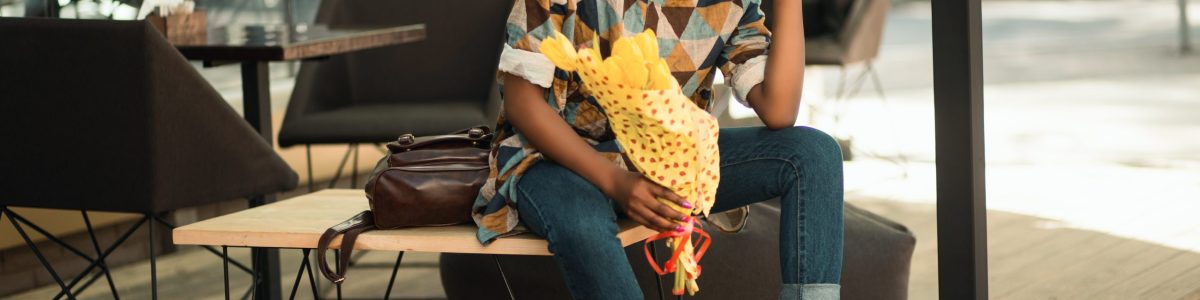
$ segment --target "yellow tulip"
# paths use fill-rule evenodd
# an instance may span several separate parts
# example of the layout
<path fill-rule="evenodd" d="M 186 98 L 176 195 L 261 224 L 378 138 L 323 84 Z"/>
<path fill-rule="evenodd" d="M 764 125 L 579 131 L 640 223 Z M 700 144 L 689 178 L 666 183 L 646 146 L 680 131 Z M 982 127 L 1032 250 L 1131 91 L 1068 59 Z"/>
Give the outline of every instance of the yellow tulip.
<path fill-rule="evenodd" d="M 555 32 L 554 36 L 543 39 L 539 47 L 539 51 L 549 59 L 553 63 L 561 69 L 568 71 L 575 71 L 578 57 L 574 46 L 571 41 L 559 32 Z"/>
<path fill-rule="evenodd" d="M 663 59 L 659 59 L 647 63 L 648 71 L 648 80 L 647 89 L 656 90 L 666 90 L 671 89 L 671 82 L 675 80 L 671 75 L 669 68 Z"/>
<path fill-rule="evenodd" d="M 647 29 L 634 37 L 635 42 L 640 49 L 642 54 L 648 62 L 659 58 L 659 52 L 657 40 L 652 30 Z"/>

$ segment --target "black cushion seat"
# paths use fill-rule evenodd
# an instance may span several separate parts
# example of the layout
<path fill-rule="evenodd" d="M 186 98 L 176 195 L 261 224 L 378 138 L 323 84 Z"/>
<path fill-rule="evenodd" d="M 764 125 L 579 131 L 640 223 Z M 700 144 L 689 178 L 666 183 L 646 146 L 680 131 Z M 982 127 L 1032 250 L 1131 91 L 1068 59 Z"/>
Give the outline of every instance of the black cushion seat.
<path fill-rule="evenodd" d="M 444 134 L 448 132 L 447 128 L 463 128 L 492 122 L 477 104 L 471 104 L 460 101 L 449 101 L 443 104 L 426 103 L 366 104 L 308 114 L 303 118 L 286 124 L 279 136 L 281 146 L 289 146 L 297 144 L 334 144 L 367 142 L 380 143 L 392 140 L 402 133 L 412 133 L 418 135 Z"/>

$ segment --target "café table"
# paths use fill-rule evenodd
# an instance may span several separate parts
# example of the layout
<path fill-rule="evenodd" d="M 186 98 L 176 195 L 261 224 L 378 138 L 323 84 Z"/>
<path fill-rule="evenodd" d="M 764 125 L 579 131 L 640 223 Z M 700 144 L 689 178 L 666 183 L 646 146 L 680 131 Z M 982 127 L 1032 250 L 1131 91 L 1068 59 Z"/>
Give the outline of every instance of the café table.
<path fill-rule="evenodd" d="M 415 42 L 423 40 L 426 33 L 424 23 L 403 26 L 331 28 L 323 25 L 250 25 L 209 27 L 206 35 L 193 38 L 174 39 L 173 45 L 188 60 L 201 61 L 204 67 L 211 67 L 230 64 L 240 64 L 243 96 L 244 119 L 270 144 L 274 144 L 269 84 L 268 63 L 273 62 L 321 59 L 352 52 Z M 253 248 L 252 253 L 252 268 L 257 275 L 254 287 L 254 299 L 280 299 L 279 261 L 277 249 Z M 274 201 L 274 194 L 250 198 L 250 207 L 256 207 Z"/>

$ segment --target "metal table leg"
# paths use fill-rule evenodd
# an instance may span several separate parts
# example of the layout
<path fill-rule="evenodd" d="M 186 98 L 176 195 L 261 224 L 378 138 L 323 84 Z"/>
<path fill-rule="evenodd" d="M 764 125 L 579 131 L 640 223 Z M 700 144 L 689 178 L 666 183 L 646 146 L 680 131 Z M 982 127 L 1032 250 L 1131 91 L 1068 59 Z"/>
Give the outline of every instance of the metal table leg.
<path fill-rule="evenodd" d="M 268 63 L 264 61 L 246 62 L 241 63 L 243 93 L 244 118 L 262 137 L 270 145 L 274 145 L 273 138 L 268 70 Z M 278 249 L 252 248 L 251 258 L 253 263 L 253 268 L 258 276 L 254 283 L 254 299 L 260 299 L 275 300 L 280 299 L 280 277 Z M 264 195 L 249 199 L 251 208 L 275 201 L 274 195 Z"/>

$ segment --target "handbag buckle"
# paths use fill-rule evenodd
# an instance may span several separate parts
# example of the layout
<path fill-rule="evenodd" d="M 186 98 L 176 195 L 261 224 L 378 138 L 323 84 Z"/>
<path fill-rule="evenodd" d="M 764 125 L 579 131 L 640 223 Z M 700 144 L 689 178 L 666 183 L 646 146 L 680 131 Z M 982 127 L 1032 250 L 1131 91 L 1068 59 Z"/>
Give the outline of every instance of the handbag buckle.
<path fill-rule="evenodd" d="M 401 145 L 410 145 L 414 143 L 415 141 L 415 136 L 411 134 L 403 134 L 397 139 L 397 143 Z"/>
<path fill-rule="evenodd" d="M 483 129 L 476 127 L 478 128 L 472 128 L 468 130 L 468 137 L 472 139 L 478 139 L 484 136 L 485 133 Z"/>

